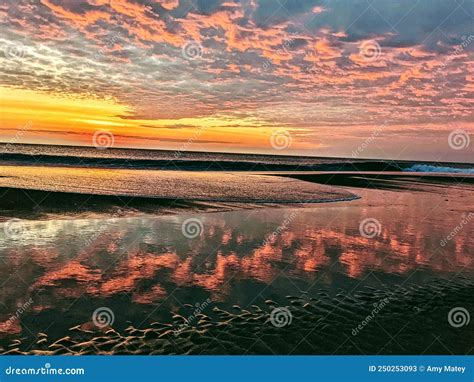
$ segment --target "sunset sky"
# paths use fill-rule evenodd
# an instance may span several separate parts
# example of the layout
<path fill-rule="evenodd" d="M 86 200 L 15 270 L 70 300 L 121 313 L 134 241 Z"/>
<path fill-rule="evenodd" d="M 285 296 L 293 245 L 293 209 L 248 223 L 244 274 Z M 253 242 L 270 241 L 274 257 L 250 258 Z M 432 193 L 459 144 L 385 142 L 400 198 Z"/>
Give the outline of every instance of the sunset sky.
<path fill-rule="evenodd" d="M 0 122 L 0 141 L 11 143 L 34 143 L 93 146 L 95 133 L 106 131 L 114 136 L 113 146 L 207 151 L 252 152 L 323 156 L 366 157 L 474 162 L 474 0 L 226 0 L 34 0 L 0 0 Z M 462 147 L 453 148 L 449 141 L 453 131 L 466 141 Z M 275 139 L 283 139 L 285 145 L 275 145 Z"/>

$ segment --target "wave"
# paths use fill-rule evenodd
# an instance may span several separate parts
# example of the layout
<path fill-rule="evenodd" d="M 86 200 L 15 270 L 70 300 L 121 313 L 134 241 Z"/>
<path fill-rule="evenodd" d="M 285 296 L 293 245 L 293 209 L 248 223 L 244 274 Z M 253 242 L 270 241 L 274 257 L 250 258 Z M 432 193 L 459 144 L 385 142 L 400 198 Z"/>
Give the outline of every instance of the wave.
<path fill-rule="evenodd" d="M 463 168 L 451 167 L 437 166 L 421 164 L 417 164 L 403 170 L 409 172 L 414 172 L 445 173 L 459 173 L 474 174 L 474 168 Z"/>

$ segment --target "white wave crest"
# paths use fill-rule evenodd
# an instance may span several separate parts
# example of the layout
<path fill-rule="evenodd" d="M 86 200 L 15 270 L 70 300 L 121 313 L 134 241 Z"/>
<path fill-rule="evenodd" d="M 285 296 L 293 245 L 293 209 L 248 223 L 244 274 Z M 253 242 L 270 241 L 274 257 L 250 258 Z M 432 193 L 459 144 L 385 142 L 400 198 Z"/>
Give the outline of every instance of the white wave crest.
<path fill-rule="evenodd" d="M 417 164 L 405 169 L 404 171 L 409 172 L 425 172 L 454 173 L 461 173 L 474 174 L 474 168 L 459 168 L 453 167 L 437 166 L 421 164 Z"/>

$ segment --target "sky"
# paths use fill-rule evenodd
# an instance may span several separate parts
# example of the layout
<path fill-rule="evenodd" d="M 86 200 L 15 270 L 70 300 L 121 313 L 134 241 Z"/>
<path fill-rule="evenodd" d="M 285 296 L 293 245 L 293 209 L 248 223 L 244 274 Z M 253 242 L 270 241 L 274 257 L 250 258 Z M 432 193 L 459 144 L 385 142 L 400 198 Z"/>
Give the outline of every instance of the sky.
<path fill-rule="evenodd" d="M 474 162 L 474 0 L 163 0 L 0 0 L 0 142 L 96 146 L 101 149 L 112 147 L 130 147 L 177 150 L 264 153 L 274 154 Z"/>

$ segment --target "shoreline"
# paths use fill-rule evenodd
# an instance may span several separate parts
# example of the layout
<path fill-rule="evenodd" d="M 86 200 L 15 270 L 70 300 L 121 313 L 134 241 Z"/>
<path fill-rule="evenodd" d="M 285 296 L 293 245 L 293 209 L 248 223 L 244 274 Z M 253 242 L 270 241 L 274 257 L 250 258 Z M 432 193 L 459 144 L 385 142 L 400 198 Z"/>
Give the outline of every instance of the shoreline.
<path fill-rule="evenodd" d="M 460 185 L 468 187 L 474 187 L 474 176 L 471 174 L 452 174 L 430 173 L 404 173 L 400 172 L 394 173 L 366 173 L 352 172 L 330 173 L 316 173 L 303 172 L 299 173 L 280 174 L 279 176 L 287 176 L 291 178 L 326 185 L 356 188 L 369 188 L 399 191 L 413 191 L 424 190 L 424 187 L 444 187 L 456 185 Z"/>
<path fill-rule="evenodd" d="M 84 218 L 111 217 L 124 217 L 146 215 L 168 215 L 184 213 L 199 213 L 226 212 L 244 209 L 275 208 L 287 208 L 326 203 L 332 203 L 356 200 L 361 198 L 357 195 L 335 198 L 324 198 L 301 202 L 293 201 L 267 201 L 259 202 L 242 200 L 237 202 L 223 201 L 169 199 L 157 197 L 147 197 L 120 195 L 99 195 L 80 193 L 56 192 L 15 188 L 0 188 L 0 223 L 13 218 L 34 219 L 59 217 Z M 41 207 L 35 204 L 34 200 L 41 200 Z"/>
<path fill-rule="evenodd" d="M 156 195 L 99 194 L 95 193 L 40 190 L 28 188 L 0 186 L 0 222 L 15 218 L 29 219 L 52 218 L 81 218 L 120 217 L 148 215 L 157 216 L 195 212 L 200 213 L 223 212 L 246 209 L 273 208 L 309 207 L 316 204 L 351 201 L 362 198 L 357 193 L 357 189 L 367 188 L 406 192 L 426 191 L 426 189 L 460 186 L 469 188 L 474 187 L 474 177 L 454 175 L 412 174 L 397 173 L 392 174 L 368 173 L 301 173 L 259 173 L 259 175 L 276 180 L 276 185 L 280 185 L 278 179 L 293 179 L 312 186 L 315 193 L 320 192 L 317 197 L 301 199 L 296 198 L 260 199 L 241 197 L 235 200 L 222 198 L 218 199 L 193 197 L 189 198 L 172 198 Z"/>
<path fill-rule="evenodd" d="M 260 206 L 288 206 L 294 204 L 320 203 L 356 199 L 357 195 L 341 188 L 323 185 L 296 179 L 253 173 L 249 174 L 222 172 L 200 172 L 98 169 L 94 170 L 33 167 L 0 167 L 0 215 L 15 216 L 42 216 L 50 213 L 74 215 L 91 213 L 122 215 L 143 212 L 150 214 L 168 214 L 183 211 L 197 211 L 204 212 L 256 208 Z"/>

